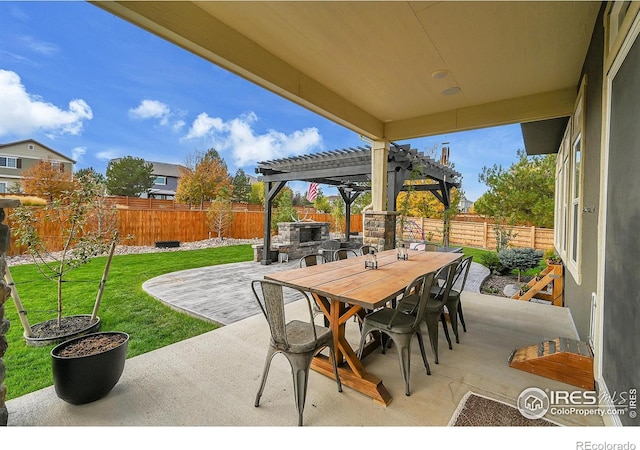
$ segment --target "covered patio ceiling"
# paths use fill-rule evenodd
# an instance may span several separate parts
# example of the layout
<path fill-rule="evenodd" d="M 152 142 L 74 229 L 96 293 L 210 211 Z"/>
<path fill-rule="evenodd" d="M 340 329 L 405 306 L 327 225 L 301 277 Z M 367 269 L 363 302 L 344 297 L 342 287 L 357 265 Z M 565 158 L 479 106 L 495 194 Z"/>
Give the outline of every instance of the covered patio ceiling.
<path fill-rule="evenodd" d="M 526 124 L 549 120 L 552 128 L 556 129 L 554 119 L 570 116 L 573 109 L 581 68 L 601 2 L 447 1 L 345 1 L 287 2 L 185 1 L 95 1 L 96 5 L 160 36 L 224 68 L 373 140 L 399 141 L 419 137 L 514 123 Z M 536 138 L 548 130 L 538 125 L 525 135 L 527 150 L 531 153 L 556 151 L 555 143 Z"/>

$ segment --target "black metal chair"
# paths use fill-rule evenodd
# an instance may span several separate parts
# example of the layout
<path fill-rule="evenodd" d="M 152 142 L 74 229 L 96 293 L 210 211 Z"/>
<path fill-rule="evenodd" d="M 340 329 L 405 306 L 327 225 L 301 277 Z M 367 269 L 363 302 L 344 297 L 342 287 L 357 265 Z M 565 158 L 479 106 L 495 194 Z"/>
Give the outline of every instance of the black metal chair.
<path fill-rule="evenodd" d="M 341 245 L 339 241 L 335 240 L 328 240 L 321 243 L 319 247 L 319 252 L 325 256 L 327 262 L 333 261 L 333 255 L 336 250 L 340 249 Z"/>
<path fill-rule="evenodd" d="M 442 323 L 444 333 L 448 343 L 449 349 L 453 349 L 444 312 L 446 300 L 450 292 L 458 261 L 455 261 L 443 267 L 436 272 L 435 280 L 430 289 L 430 293 L 424 316 L 424 320 L 426 324 L 431 345 L 435 358 L 435 363 L 439 365 L 438 348 L 438 321 Z M 413 315 L 417 309 L 418 301 L 418 296 L 414 294 L 410 296 L 396 307 L 402 311 Z"/>
<path fill-rule="evenodd" d="M 338 249 L 340 250 L 336 250 L 333 254 L 332 260 L 334 261 L 343 260 L 352 257 L 357 257 L 359 256 L 356 251 L 349 249 Z"/>
<path fill-rule="evenodd" d="M 269 325 L 271 336 L 261 384 L 254 405 L 258 407 L 266 382 L 271 362 L 276 353 L 282 353 L 288 360 L 291 366 L 293 378 L 295 400 L 298 413 L 298 425 L 303 426 L 303 417 L 310 366 L 314 356 L 325 347 L 329 348 L 330 354 L 339 392 L 343 391 L 337 368 L 335 356 L 333 336 L 330 329 L 314 323 L 310 299 L 305 292 L 297 288 L 287 287 L 281 283 L 267 280 L 254 280 L 251 285 L 253 293 L 260 308 Z M 306 299 L 309 315 L 309 321 L 296 320 L 286 321 L 285 306 L 284 299 L 286 295 L 296 295 Z"/>
<path fill-rule="evenodd" d="M 324 255 L 320 254 L 312 254 L 304 256 L 300 260 L 300 267 L 306 267 L 326 263 L 327 261 Z"/>
<path fill-rule="evenodd" d="M 458 315 L 464 331 L 466 333 L 466 327 L 462 310 L 462 306 L 460 297 L 465 285 L 473 258 L 473 256 L 468 256 L 459 263 L 456 269 L 452 283 L 452 287 L 448 294 L 445 304 L 447 311 L 449 314 L 450 322 L 456 339 L 456 343 L 459 343 L 458 322 Z"/>
<path fill-rule="evenodd" d="M 400 306 L 405 299 L 417 297 L 418 301 L 413 315 L 402 312 L 402 308 L 382 308 L 365 316 L 362 326 L 360 345 L 358 357 L 361 358 L 367 335 L 375 331 L 389 337 L 397 347 L 399 363 L 405 386 L 405 395 L 410 396 L 410 370 L 411 342 L 414 336 L 417 336 L 424 364 L 428 375 L 431 374 L 425 351 L 424 344 L 420 330 L 420 326 L 424 318 L 428 302 L 430 289 L 435 280 L 434 273 L 428 273 L 414 279 L 405 289 L 403 297 L 399 300 Z M 385 348 L 384 339 L 381 339 L 383 353 Z"/>

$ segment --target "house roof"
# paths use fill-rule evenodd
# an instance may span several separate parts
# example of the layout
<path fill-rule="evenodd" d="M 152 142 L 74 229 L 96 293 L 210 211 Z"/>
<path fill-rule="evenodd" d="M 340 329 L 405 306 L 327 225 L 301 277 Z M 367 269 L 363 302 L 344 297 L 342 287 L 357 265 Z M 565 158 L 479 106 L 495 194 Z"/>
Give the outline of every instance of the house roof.
<path fill-rule="evenodd" d="M 0 149 L 10 146 L 19 145 L 25 143 L 33 143 L 38 145 L 41 147 L 65 160 L 74 164 L 76 163 L 76 161 L 57 151 L 35 140 L 31 139 L 27 139 L 25 140 L 17 141 L 4 144 L 0 144 Z"/>
<path fill-rule="evenodd" d="M 573 1 L 459 1 L 398 1 L 234 2 L 230 1 L 200 2 L 187 1 L 167 2 L 95 1 L 96 5 L 132 22 L 224 68 L 371 139 L 393 141 L 507 124 L 528 123 L 566 117 L 572 113 L 582 67 L 601 2 Z"/>
<path fill-rule="evenodd" d="M 153 164 L 153 170 L 152 174 L 160 176 L 166 176 L 178 178 L 180 177 L 180 168 L 184 168 L 184 166 L 175 164 L 165 163 L 160 162 L 146 161 Z"/>

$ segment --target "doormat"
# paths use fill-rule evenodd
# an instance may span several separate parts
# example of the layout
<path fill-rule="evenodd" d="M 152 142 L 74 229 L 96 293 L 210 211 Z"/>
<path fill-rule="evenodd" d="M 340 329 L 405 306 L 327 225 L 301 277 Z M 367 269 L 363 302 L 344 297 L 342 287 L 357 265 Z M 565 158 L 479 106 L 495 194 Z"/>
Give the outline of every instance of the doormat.
<path fill-rule="evenodd" d="M 465 426 L 557 426 L 559 425 L 546 419 L 529 419 L 523 416 L 517 408 L 497 400 L 486 397 L 469 391 L 464 395 L 449 422 L 448 426 L 456 426 L 460 427 Z"/>

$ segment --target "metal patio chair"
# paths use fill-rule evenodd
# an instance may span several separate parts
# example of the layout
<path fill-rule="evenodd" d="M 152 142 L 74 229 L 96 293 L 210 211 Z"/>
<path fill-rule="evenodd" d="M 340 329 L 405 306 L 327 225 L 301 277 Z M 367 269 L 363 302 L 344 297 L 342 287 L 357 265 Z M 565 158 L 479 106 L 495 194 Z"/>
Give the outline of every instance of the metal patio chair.
<path fill-rule="evenodd" d="M 417 336 L 424 364 L 428 375 L 431 374 L 425 351 L 424 344 L 420 330 L 420 326 L 424 319 L 428 301 L 430 289 L 435 280 L 434 273 L 428 273 L 414 279 L 405 289 L 403 297 L 399 302 L 401 306 L 403 299 L 418 297 L 418 301 L 413 315 L 402 312 L 402 308 L 391 308 L 385 307 L 377 310 L 365 316 L 362 326 L 360 345 L 357 357 L 361 358 L 366 338 L 369 333 L 376 331 L 390 338 L 397 348 L 400 368 L 405 384 L 405 395 L 410 396 L 410 368 L 411 342 L 414 336 Z M 385 347 L 385 341 L 381 338 L 383 354 Z"/>
<path fill-rule="evenodd" d="M 351 257 L 355 257 L 359 256 L 355 250 L 347 249 L 338 249 L 340 250 L 336 250 L 333 254 L 332 260 L 334 261 L 343 260 Z"/>
<path fill-rule="evenodd" d="M 272 359 L 278 353 L 283 354 L 289 362 L 292 370 L 295 400 L 298 413 L 298 425 L 303 426 L 303 413 L 306 397 L 310 366 L 314 356 L 320 351 L 326 347 L 330 349 L 330 355 L 339 392 L 343 391 L 337 368 L 332 332 L 329 328 L 314 324 L 311 302 L 307 294 L 302 290 L 286 286 L 279 282 L 266 280 L 254 280 L 251 285 L 256 300 L 269 325 L 271 336 L 261 383 L 255 401 L 255 406 L 258 407 L 265 385 Z M 284 301 L 285 295 L 296 295 L 306 299 L 309 315 L 309 321 L 293 320 L 287 322 L 286 318 Z"/>
<path fill-rule="evenodd" d="M 326 263 L 327 261 L 324 255 L 322 254 L 311 254 L 309 255 L 303 256 L 300 260 L 300 267 L 306 267 Z"/>

